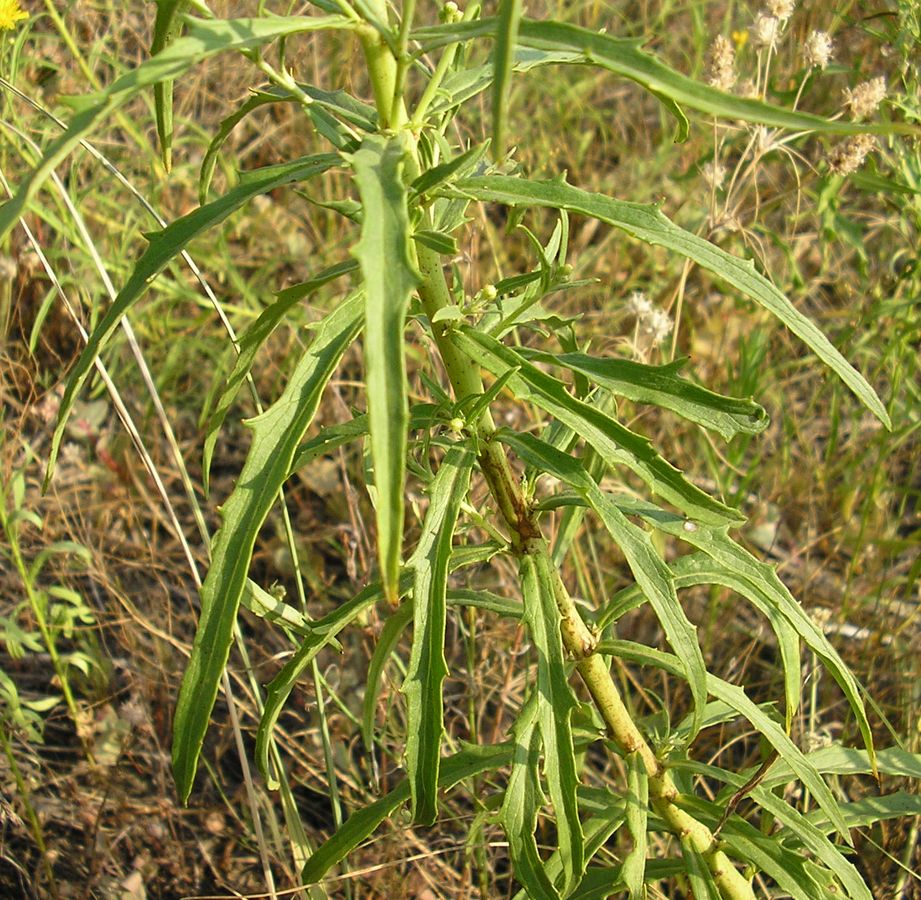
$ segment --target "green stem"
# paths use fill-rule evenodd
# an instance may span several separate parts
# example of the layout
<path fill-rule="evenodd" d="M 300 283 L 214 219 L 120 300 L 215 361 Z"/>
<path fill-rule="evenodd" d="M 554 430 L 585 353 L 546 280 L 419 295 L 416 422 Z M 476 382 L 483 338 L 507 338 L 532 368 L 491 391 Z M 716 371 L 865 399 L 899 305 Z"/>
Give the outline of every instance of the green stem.
<path fill-rule="evenodd" d="M 17 792 L 23 802 L 34 840 L 39 851 L 51 895 L 56 898 L 60 895 L 47 849 L 41 824 L 31 799 L 31 791 L 22 774 L 14 755 L 11 740 L 4 723 L 0 728 L 0 740 L 3 746 L 3 750 L 16 784 Z"/>
<path fill-rule="evenodd" d="M 720 848 L 717 838 L 704 824 L 677 806 L 678 791 L 671 777 L 639 730 L 623 701 L 604 659 L 595 652 L 596 639 L 557 574 L 555 586 L 557 604 L 561 614 L 561 630 L 564 646 L 577 662 L 577 669 L 605 722 L 611 737 L 624 753 L 638 752 L 649 775 L 649 790 L 652 806 L 673 833 L 689 841 L 702 856 L 724 900 L 755 900 L 752 886 Z M 478 423 L 471 423 L 482 448 L 479 461 L 493 496 L 513 536 L 513 543 L 519 551 L 546 557 L 549 570 L 558 572 L 533 510 L 529 506 L 513 474 L 504 450 L 493 439 L 495 427 L 487 409 Z M 483 392 L 482 380 L 478 366 L 457 349 L 448 322 L 433 324 L 433 333 L 456 398 Z M 435 251 L 419 247 L 419 266 L 422 278 L 418 293 L 430 322 L 437 311 L 451 302 L 440 261 Z"/>
<path fill-rule="evenodd" d="M 753 888 L 720 848 L 718 840 L 706 826 L 675 804 L 679 794 L 670 776 L 637 727 L 621 697 L 605 661 L 594 651 L 597 642 L 557 573 L 554 584 L 564 646 L 577 662 L 577 668 L 604 720 L 612 738 L 625 753 L 637 752 L 647 769 L 651 804 L 673 833 L 689 841 L 703 857 L 724 900 L 754 900 Z M 535 513 L 528 502 L 500 444 L 494 440 L 496 428 L 487 407 L 476 422 L 466 423 L 481 450 L 477 459 L 498 508 L 510 531 L 516 552 L 544 556 L 548 570 L 558 573 Z M 419 244 L 415 249 L 421 280 L 417 290 L 425 313 L 432 325 L 432 333 L 456 399 L 484 393 L 480 367 L 457 348 L 449 321 L 436 321 L 436 312 L 453 305 L 439 254 Z M 396 103 L 397 62 L 376 31 L 369 28 L 358 31 L 364 49 L 382 128 L 397 127 L 405 123 L 405 106 Z M 418 174 L 419 164 L 412 141 L 407 176 Z M 413 123 L 418 124 L 421 117 L 418 108 Z"/>

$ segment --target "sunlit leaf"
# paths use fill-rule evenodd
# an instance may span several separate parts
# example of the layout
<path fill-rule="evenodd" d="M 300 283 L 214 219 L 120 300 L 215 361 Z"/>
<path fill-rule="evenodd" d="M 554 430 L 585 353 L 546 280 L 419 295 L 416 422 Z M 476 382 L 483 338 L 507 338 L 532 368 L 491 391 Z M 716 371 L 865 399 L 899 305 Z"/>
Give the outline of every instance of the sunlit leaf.
<path fill-rule="evenodd" d="M 407 214 L 406 189 L 402 179 L 404 145 L 398 136 L 389 140 L 369 137 L 351 159 L 364 210 L 361 238 L 353 251 L 360 264 L 365 284 L 365 367 L 376 500 L 377 539 L 381 574 L 386 594 L 394 603 L 401 552 L 404 512 L 404 490 L 408 421 L 408 394 L 403 333 L 410 295 L 418 279 L 410 250 L 411 230 Z"/>
<path fill-rule="evenodd" d="M 212 562 L 201 590 L 201 614 L 191 654 L 178 697 L 174 723 L 173 766 L 180 798 L 185 801 L 191 792 L 203 740 L 232 642 L 233 628 L 246 581 L 256 537 L 271 508 L 288 473 L 294 454 L 318 407 L 321 395 L 344 353 L 358 335 L 362 324 L 363 298 L 358 292 L 331 312 L 316 329 L 314 339 L 297 364 L 280 398 L 261 415 L 247 423 L 254 437 L 236 486 L 222 509 L 223 523 L 212 541 Z"/>
<path fill-rule="evenodd" d="M 461 504 L 468 491 L 474 457 L 471 451 L 456 445 L 445 456 L 429 490 L 429 504 L 418 545 L 410 561 L 414 574 L 413 592 L 414 636 L 409 666 L 402 690 L 407 697 L 408 719 L 407 725 L 406 762 L 412 793 L 414 821 L 431 825 L 437 816 L 437 792 L 443 727 L 443 707 L 442 686 L 448 670 L 444 654 L 447 606 L 447 579 L 453 539 Z"/>

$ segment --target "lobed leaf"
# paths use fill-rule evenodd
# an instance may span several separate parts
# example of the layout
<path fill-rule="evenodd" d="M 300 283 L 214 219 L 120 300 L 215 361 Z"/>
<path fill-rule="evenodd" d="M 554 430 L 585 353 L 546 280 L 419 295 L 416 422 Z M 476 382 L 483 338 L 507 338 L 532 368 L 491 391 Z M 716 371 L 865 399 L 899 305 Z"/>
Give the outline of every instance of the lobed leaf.
<path fill-rule="evenodd" d="M 447 452 L 430 488 L 430 500 L 418 545 L 410 561 L 414 573 L 413 594 L 414 637 L 409 665 L 402 689 L 407 698 L 408 711 L 406 761 L 411 790 L 414 822 L 433 824 L 437 814 L 437 791 L 443 730 L 443 682 L 448 673 L 444 652 L 447 608 L 447 580 L 453 540 L 461 505 L 468 492 L 474 458 L 473 452 L 457 444 Z"/>
<path fill-rule="evenodd" d="M 189 662 L 179 693 L 175 715 L 172 759 L 179 795 L 186 802 L 191 791 L 202 743 L 230 650 L 234 626 L 257 534 L 268 514 L 287 475 L 296 450 L 317 409 L 323 391 L 346 350 L 356 338 L 362 326 L 362 294 L 355 293 L 332 312 L 318 325 L 313 342 L 298 363 L 281 396 L 267 411 L 247 423 L 254 436 L 238 482 L 222 509 L 223 523 L 212 541 L 212 562 L 201 590 L 201 614 Z"/>
<path fill-rule="evenodd" d="M 500 813 L 500 819 L 509 842 L 509 851 L 516 880 L 520 883 L 529 898 L 536 900 L 560 900 L 560 893 L 550 881 L 538 851 L 535 835 L 539 809 L 543 803 L 538 773 L 541 744 L 541 736 L 537 713 L 539 695 L 535 693 L 530 698 L 515 724 L 512 733 L 514 749 L 511 769 Z M 561 843 L 559 850 L 562 858 L 563 848 Z"/>
<path fill-rule="evenodd" d="M 564 180 L 532 181 L 514 176 L 490 175 L 460 179 L 444 191 L 452 195 L 513 206 L 534 206 L 561 209 L 588 216 L 618 228 L 649 244 L 663 246 L 684 256 L 721 278 L 768 310 L 808 346 L 849 388 L 855 395 L 887 428 L 891 427 L 889 416 L 873 389 L 859 372 L 854 369 L 813 322 L 794 307 L 781 291 L 757 271 L 752 261 L 739 259 L 704 239 L 682 229 L 662 214 L 656 206 L 617 200 L 569 185 Z"/>
<path fill-rule="evenodd" d="M 624 860 L 621 870 L 621 875 L 629 893 L 630 900 L 645 900 L 645 877 L 647 849 L 647 823 L 649 806 L 648 787 L 648 775 L 640 754 L 635 751 L 626 756 L 627 776 L 627 790 L 625 806 L 625 820 L 634 844 Z"/>
<path fill-rule="evenodd" d="M 410 295 L 418 280 L 410 249 L 411 233 L 407 210 L 407 192 L 402 179 L 403 147 L 400 136 L 388 139 L 369 137 L 350 159 L 364 209 L 361 238 L 353 252 L 360 264 L 365 284 L 365 363 L 370 425 L 371 456 L 374 468 L 378 551 L 384 591 L 395 604 L 397 576 L 400 564 L 404 511 L 404 485 L 407 450 L 408 396 L 403 333 Z"/>
<path fill-rule="evenodd" d="M 685 126 L 682 105 L 711 116 L 763 124 L 791 130 L 832 134 L 884 133 L 914 133 L 915 129 L 911 124 L 893 123 L 854 123 L 840 119 L 832 120 L 724 92 L 683 75 L 641 47 L 642 39 L 615 37 L 606 33 L 552 20 L 539 21 L 521 17 L 518 28 L 518 48 L 566 54 L 562 62 L 589 65 L 605 69 L 635 82 L 657 97 L 679 121 L 679 138 Z M 450 44 L 497 36 L 498 18 L 485 18 L 472 21 L 430 26 L 415 30 L 412 37 L 420 43 L 423 54 Z"/>
<path fill-rule="evenodd" d="M 291 286 L 278 293 L 275 301 L 266 307 L 239 338 L 237 356 L 231 373 L 227 376 L 226 383 L 207 424 L 203 448 L 202 479 L 205 496 L 209 491 L 210 469 L 214 448 L 222 425 L 252 367 L 257 352 L 292 307 L 322 286 L 356 269 L 358 264 L 353 261 L 346 261 L 328 267 L 306 282 Z"/>

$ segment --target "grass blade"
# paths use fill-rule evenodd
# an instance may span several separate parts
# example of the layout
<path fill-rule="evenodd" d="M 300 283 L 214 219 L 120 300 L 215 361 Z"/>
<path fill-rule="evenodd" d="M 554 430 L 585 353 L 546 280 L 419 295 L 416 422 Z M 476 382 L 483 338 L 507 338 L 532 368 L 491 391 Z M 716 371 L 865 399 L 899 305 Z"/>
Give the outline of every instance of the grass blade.
<path fill-rule="evenodd" d="M 154 92 L 157 129 L 163 161 L 167 172 L 171 171 L 173 131 L 173 80 L 169 79 L 156 84 Z M 151 55 L 156 55 L 173 42 L 181 26 L 178 17 L 188 8 L 189 0 L 158 0 L 151 46 Z"/>
<path fill-rule="evenodd" d="M 400 562 L 404 513 L 404 487 L 409 413 L 403 333 L 410 295 L 418 280 L 410 250 L 411 232 L 407 211 L 406 189 L 402 179 L 403 146 L 399 136 L 386 141 L 377 137 L 367 139 L 351 160 L 364 211 L 361 238 L 353 252 L 359 262 L 365 282 L 366 311 L 365 364 L 375 488 L 378 550 L 382 581 L 389 600 L 395 604 L 397 578 Z"/>
<path fill-rule="evenodd" d="M 443 729 L 443 705 L 442 686 L 448 670 L 444 654 L 447 607 L 447 579 L 453 539 L 461 504 L 468 491 L 474 458 L 473 453 L 461 446 L 453 446 L 446 455 L 430 488 L 430 504 L 423 523 L 421 537 L 410 563 L 414 572 L 413 598 L 414 636 L 409 666 L 402 690 L 407 698 L 408 713 L 406 755 L 407 770 L 412 792 L 413 820 L 423 824 L 433 824 L 437 814 L 437 789 Z"/>
<path fill-rule="evenodd" d="M 286 16 L 262 19 L 196 20 L 190 22 L 188 34 L 176 40 L 154 57 L 116 80 L 101 93 L 85 98 L 88 105 L 75 115 L 64 133 L 50 145 L 41 161 L 20 184 L 13 198 L 0 207 L 0 240 L 7 235 L 30 201 L 59 164 L 72 152 L 97 124 L 109 118 L 112 113 L 146 88 L 176 78 L 198 63 L 223 51 L 249 49 L 267 44 L 280 37 L 297 33 L 329 29 L 351 29 L 355 27 L 352 21 L 341 16 L 335 15 L 323 17 Z"/>
<path fill-rule="evenodd" d="M 410 799 L 409 781 L 404 780 L 382 799 L 356 810 L 335 834 L 317 849 L 301 872 L 302 881 L 306 884 L 317 883 L 330 868 L 342 860 L 360 843 L 372 834 L 384 819 L 393 815 L 400 806 Z M 513 755 L 513 749 L 510 743 L 468 747 L 443 761 L 439 783 L 439 788 L 448 789 L 461 781 L 508 765 Z"/>
<path fill-rule="evenodd" d="M 271 508 L 286 477 L 299 442 L 313 418 L 324 389 L 344 353 L 358 335 L 362 322 L 362 295 L 354 294 L 326 317 L 316 330 L 315 338 L 297 366 L 279 399 L 265 413 L 248 422 L 254 437 L 237 484 L 223 508 L 223 523 L 212 543 L 212 562 L 201 591 L 201 615 L 189 663 L 180 689 L 174 721 L 173 768 L 180 797 L 185 802 L 191 791 L 203 740 L 231 646 L 233 627 L 243 593 L 256 536 Z"/>
<path fill-rule="evenodd" d="M 384 594 L 380 582 L 375 582 L 322 618 L 310 624 L 310 634 L 269 685 L 256 737 L 256 761 L 271 790 L 276 790 L 280 784 L 271 771 L 270 763 L 271 735 L 288 697 L 303 673 L 322 649 L 335 640 L 337 634 L 381 599 Z M 411 583 L 409 574 L 405 572 L 398 582 L 398 589 L 401 594 L 408 591 Z"/>
<path fill-rule="evenodd" d="M 887 428 L 891 427 L 889 416 L 873 389 L 859 372 L 853 368 L 815 324 L 795 308 L 782 292 L 756 270 L 752 261 L 738 258 L 709 242 L 675 225 L 656 206 L 616 200 L 603 195 L 582 190 L 561 180 L 533 181 L 511 176 L 492 175 L 459 180 L 445 191 L 453 195 L 513 206 L 538 206 L 565 210 L 595 218 L 651 245 L 661 245 L 686 257 L 721 278 L 772 313 L 794 334 L 810 347 L 817 357 L 833 370 L 855 395 Z"/>

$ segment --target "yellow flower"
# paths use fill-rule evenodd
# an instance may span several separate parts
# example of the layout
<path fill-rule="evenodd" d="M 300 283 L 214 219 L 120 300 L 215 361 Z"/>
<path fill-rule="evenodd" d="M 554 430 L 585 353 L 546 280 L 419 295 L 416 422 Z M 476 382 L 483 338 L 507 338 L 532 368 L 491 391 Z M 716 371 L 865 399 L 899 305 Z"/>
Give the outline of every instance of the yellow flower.
<path fill-rule="evenodd" d="M 14 29 L 19 21 L 23 20 L 28 18 L 28 14 L 22 9 L 18 0 L 0 0 L 0 31 Z"/>

